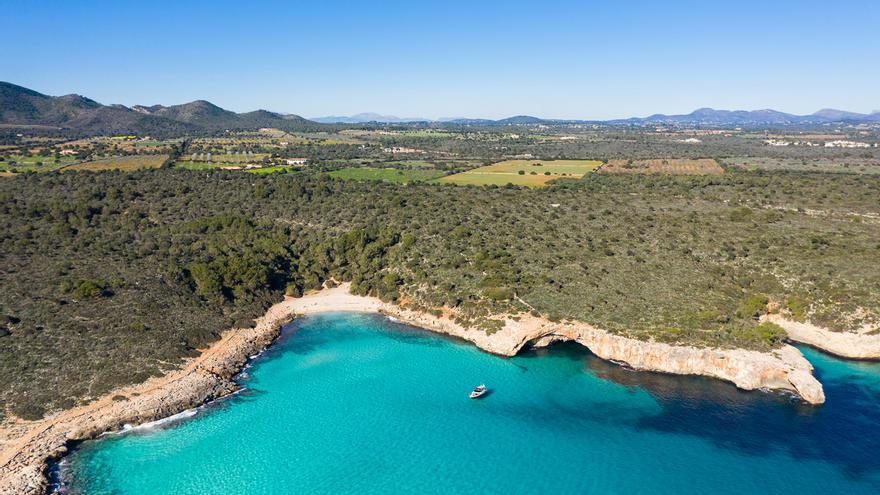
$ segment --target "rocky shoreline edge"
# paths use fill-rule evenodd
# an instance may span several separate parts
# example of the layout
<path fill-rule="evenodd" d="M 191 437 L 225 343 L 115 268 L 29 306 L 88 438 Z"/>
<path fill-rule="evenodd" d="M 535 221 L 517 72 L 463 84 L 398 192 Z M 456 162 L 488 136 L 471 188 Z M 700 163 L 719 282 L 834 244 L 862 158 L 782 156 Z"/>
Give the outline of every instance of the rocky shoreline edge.
<path fill-rule="evenodd" d="M 727 381 L 744 390 L 781 390 L 794 393 L 810 404 L 821 404 L 825 402 L 823 387 L 812 373 L 813 367 L 797 348 L 787 344 L 769 353 L 739 349 L 702 348 L 638 340 L 613 334 L 584 323 L 556 323 L 529 315 L 521 315 L 517 320 L 507 319 L 503 328 L 491 335 L 457 325 L 448 315 L 437 317 L 423 313 L 404 310 L 396 307 L 383 308 L 380 312 L 394 317 L 405 323 L 467 340 L 485 351 L 504 356 L 513 356 L 525 347 L 545 347 L 555 342 L 568 341 L 578 342 L 600 358 L 628 365 L 637 370 L 684 375 L 700 375 Z"/>
<path fill-rule="evenodd" d="M 513 356 L 523 348 L 546 346 L 558 341 L 576 341 L 601 358 L 625 364 L 639 370 L 706 376 L 728 381 L 745 390 L 783 390 L 795 393 L 810 404 L 822 404 L 825 399 L 823 387 L 812 374 L 812 366 L 795 347 L 787 345 L 772 352 L 761 352 L 738 349 L 701 348 L 635 340 L 606 332 L 586 324 L 568 322 L 556 323 L 529 315 L 506 318 L 502 329 L 490 335 L 456 324 L 449 309 L 438 316 L 410 310 L 369 297 L 349 294 L 349 284 L 343 284 L 301 298 L 288 298 L 270 308 L 254 327 L 227 331 L 220 340 L 180 369 L 142 384 L 120 389 L 89 404 L 68 410 L 29 425 L 25 433 L 9 443 L 0 454 L 0 495 L 44 493 L 48 486 L 45 474 L 49 464 L 66 453 L 68 442 L 94 438 L 103 433 L 164 418 L 228 395 L 239 388 L 233 379 L 252 356 L 259 353 L 276 339 L 282 326 L 298 315 L 338 311 L 376 312 L 395 318 L 404 323 L 467 340 L 485 351 L 502 356 Z"/>
<path fill-rule="evenodd" d="M 764 316 L 764 320 L 777 324 L 785 330 L 790 340 L 802 343 L 839 357 L 858 360 L 880 360 L 880 332 L 877 332 L 880 328 L 863 328 L 861 332 L 837 332 L 814 325 L 808 322 L 800 322 L 788 319 L 781 315 L 775 314 Z"/>

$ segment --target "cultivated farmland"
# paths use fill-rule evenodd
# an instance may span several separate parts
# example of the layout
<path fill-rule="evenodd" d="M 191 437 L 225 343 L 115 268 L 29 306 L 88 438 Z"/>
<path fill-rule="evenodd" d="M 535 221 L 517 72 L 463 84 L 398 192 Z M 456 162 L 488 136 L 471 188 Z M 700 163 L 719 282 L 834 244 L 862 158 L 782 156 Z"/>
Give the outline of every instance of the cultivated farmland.
<path fill-rule="evenodd" d="M 194 161 L 187 160 L 185 161 L 178 161 L 174 163 L 175 167 L 188 169 L 191 170 L 195 170 L 218 169 L 234 167 L 239 167 L 235 164 L 214 162 Z"/>
<path fill-rule="evenodd" d="M 228 163 L 236 164 L 245 163 L 253 163 L 261 161 L 271 155 L 267 153 L 239 152 L 240 153 L 226 153 L 222 154 L 202 153 L 192 153 L 190 161 L 197 162 L 205 162 Z"/>
<path fill-rule="evenodd" d="M 73 157 L 61 157 L 57 158 L 49 156 L 37 156 L 9 155 L 0 157 L 0 171 L 7 172 L 11 177 L 14 173 L 31 172 L 43 172 L 52 171 L 70 164 L 74 163 Z"/>
<path fill-rule="evenodd" d="M 375 180 L 388 182 L 401 183 L 420 182 L 435 179 L 442 176 L 443 172 L 431 169 L 406 169 L 384 168 L 362 167 L 351 167 L 330 172 L 329 175 L 335 178 L 351 180 Z"/>
<path fill-rule="evenodd" d="M 168 158 L 168 155 L 161 154 L 159 155 L 138 155 L 114 157 L 105 158 L 66 167 L 62 170 L 85 170 L 92 171 L 111 170 L 116 169 L 129 171 L 147 168 L 160 168 Z"/>
<path fill-rule="evenodd" d="M 601 162 L 594 160 L 508 160 L 441 178 L 438 182 L 466 185 L 504 185 L 509 184 L 533 187 L 543 187 L 549 181 L 561 178 L 580 178 L 600 166 Z"/>
<path fill-rule="evenodd" d="M 736 157 L 723 160 L 728 167 L 735 167 L 750 170 L 783 171 L 816 172 L 868 174 L 880 174 L 880 160 L 873 158 L 846 157 L 842 158 L 787 158 L 765 157 Z"/>
<path fill-rule="evenodd" d="M 650 159 L 646 160 L 611 160 L 599 170 L 606 173 L 666 174 L 701 175 L 723 174 L 724 169 L 713 159 Z"/>

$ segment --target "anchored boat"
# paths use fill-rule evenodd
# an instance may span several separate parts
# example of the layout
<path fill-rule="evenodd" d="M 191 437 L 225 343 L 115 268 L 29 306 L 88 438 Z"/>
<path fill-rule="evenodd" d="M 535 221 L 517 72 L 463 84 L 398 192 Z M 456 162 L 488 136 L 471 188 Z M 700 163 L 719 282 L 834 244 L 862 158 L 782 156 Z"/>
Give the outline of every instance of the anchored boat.
<path fill-rule="evenodd" d="M 481 384 L 474 389 L 470 392 L 469 397 L 472 399 L 476 399 L 481 397 L 485 395 L 487 391 L 485 384 Z"/>

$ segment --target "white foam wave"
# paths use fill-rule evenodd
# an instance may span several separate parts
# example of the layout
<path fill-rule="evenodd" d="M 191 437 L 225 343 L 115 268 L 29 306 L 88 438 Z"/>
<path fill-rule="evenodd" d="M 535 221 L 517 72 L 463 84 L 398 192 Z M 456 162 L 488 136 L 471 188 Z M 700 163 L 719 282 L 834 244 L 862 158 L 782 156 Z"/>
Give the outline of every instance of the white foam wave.
<path fill-rule="evenodd" d="M 168 424 L 195 416 L 198 412 L 198 408 L 188 409 L 176 414 L 163 418 L 138 425 L 124 424 L 122 430 L 114 432 L 106 432 L 101 435 L 107 435 L 120 434 L 135 431 L 140 431 L 154 429 L 161 427 Z"/>

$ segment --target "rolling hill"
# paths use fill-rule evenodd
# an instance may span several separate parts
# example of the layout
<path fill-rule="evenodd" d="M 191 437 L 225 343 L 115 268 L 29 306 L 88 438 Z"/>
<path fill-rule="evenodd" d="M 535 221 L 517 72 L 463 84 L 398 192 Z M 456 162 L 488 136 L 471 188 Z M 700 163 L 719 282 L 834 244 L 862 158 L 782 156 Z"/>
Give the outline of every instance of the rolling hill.
<path fill-rule="evenodd" d="M 245 113 L 236 113 L 202 100 L 171 106 L 156 105 L 150 106 L 137 105 L 130 108 L 122 105 L 104 105 L 85 97 L 76 94 L 54 97 L 6 82 L 0 82 L 0 124 L 28 126 L 47 126 L 82 134 L 127 134 L 160 136 L 212 132 L 227 130 L 245 130 L 272 127 L 293 130 L 318 125 L 295 115 L 283 115 L 263 110 Z"/>

